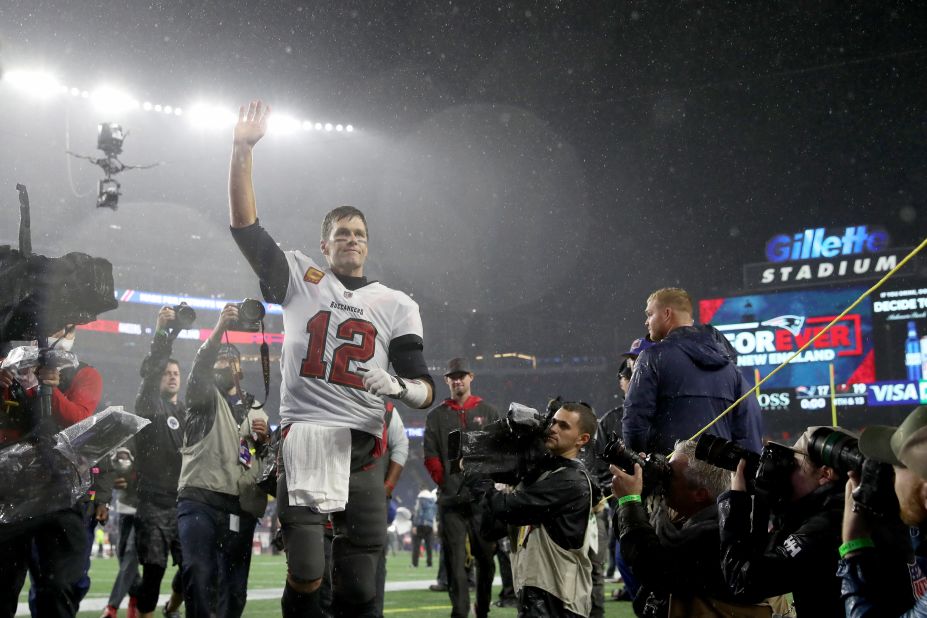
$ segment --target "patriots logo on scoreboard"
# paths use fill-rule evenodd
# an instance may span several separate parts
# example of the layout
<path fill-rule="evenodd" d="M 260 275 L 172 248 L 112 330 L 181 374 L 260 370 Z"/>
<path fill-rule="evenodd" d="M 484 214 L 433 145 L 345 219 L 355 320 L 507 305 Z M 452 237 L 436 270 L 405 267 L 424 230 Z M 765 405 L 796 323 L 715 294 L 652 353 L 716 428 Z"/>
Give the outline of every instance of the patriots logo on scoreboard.
<path fill-rule="evenodd" d="M 788 331 L 797 337 L 800 334 L 805 321 L 805 316 L 787 315 L 783 315 L 765 321 L 760 324 L 763 326 L 768 326 L 780 328 Z"/>
<path fill-rule="evenodd" d="M 303 276 L 303 280 L 314 284 L 318 284 L 323 278 L 325 273 L 318 269 L 314 267 L 310 267 Z"/>

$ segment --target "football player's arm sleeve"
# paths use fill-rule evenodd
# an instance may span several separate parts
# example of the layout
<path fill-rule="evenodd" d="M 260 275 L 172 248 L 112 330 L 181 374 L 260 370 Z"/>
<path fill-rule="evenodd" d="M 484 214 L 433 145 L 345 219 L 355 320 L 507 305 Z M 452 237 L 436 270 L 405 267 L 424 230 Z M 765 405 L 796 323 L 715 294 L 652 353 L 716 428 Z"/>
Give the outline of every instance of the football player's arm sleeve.
<path fill-rule="evenodd" d="M 230 227 L 231 234 L 237 245 L 259 279 L 262 292 L 265 300 L 272 303 L 283 303 L 286 297 L 289 280 L 289 268 L 284 253 L 265 229 L 261 226 L 259 220 L 251 225 L 240 228 Z"/>
<path fill-rule="evenodd" d="M 430 375 L 423 353 L 423 341 L 420 336 L 413 334 L 408 334 L 397 337 L 390 342 L 388 353 L 390 363 L 398 376 L 405 379 L 414 380 L 420 380 L 427 384 L 429 394 L 424 403 L 419 407 L 424 408 L 432 404 L 434 393 L 434 381 Z"/>

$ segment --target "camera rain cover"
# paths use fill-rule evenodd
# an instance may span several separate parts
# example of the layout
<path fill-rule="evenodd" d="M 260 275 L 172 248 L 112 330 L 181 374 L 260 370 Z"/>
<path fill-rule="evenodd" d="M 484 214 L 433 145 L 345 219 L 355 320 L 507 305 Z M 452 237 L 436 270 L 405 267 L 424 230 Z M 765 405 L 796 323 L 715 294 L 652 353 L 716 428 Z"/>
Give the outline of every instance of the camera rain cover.
<path fill-rule="evenodd" d="M 89 489 L 91 482 L 90 469 L 150 423 L 148 420 L 123 410 L 122 406 L 113 406 L 56 433 L 48 439 L 24 440 L 0 450 L 0 524 L 9 524 L 70 507 Z"/>
<path fill-rule="evenodd" d="M 111 263 L 104 259 L 92 257 L 84 253 L 72 252 L 58 258 L 50 258 L 39 255 L 26 256 L 15 249 L 0 253 L 0 341 L 30 340 L 49 335 L 69 324 L 85 324 L 95 320 L 97 315 L 117 307 Z"/>

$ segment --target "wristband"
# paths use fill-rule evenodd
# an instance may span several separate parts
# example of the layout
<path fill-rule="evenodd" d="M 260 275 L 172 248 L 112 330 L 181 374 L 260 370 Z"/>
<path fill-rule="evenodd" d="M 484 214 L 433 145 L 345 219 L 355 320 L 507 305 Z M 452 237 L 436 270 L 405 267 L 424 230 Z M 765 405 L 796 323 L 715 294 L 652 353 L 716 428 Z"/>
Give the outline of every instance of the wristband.
<path fill-rule="evenodd" d="M 848 554 L 855 551 L 866 548 L 871 548 L 875 546 L 873 540 L 867 537 L 851 540 L 846 542 L 841 545 L 838 550 L 840 558 L 844 558 Z"/>
<path fill-rule="evenodd" d="M 404 379 L 397 377 L 402 391 L 394 397 L 401 401 L 410 408 L 418 409 L 423 407 L 427 401 L 429 392 L 428 387 L 423 380 L 411 379 L 408 378 Z"/>
<path fill-rule="evenodd" d="M 642 499 L 640 495 L 635 495 L 631 494 L 633 495 L 628 495 L 618 498 L 618 502 L 619 506 L 632 502 L 642 502 Z"/>
<path fill-rule="evenodd" d="M 390 492 L 394 491 L 396 485 L 388 481 L 384 481 L 384 486 L 388 488 Z"/>

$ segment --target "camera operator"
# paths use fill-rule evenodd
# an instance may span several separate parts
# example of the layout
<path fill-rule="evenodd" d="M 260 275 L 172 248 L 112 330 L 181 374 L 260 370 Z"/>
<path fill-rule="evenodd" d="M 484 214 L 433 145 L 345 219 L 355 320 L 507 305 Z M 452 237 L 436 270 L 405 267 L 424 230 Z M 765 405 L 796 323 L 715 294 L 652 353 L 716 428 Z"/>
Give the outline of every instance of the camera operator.
<path fill-rule="evenodd" d="M 177 534 L 177 516 L 176 507 L 178 479 L 180 474 L 185 417 L 183 404 L 179 399 L 181 381 L 179 363 L 170 357 L 174 340 L 178 332 L 177 315 L 172 307 L 163 307 L 158 314 L 155 332 L 149 354 L 144 360 L 140 371 L 142 382 L 136 400 L 135 413 L 152 421 L 135 438 L 135 462 L 138 479 L 138 505 L 135 522 L 136 544 L 139 562 L 142 566 L 142 582 L 137 592 L 137 606 L 142 618 L 152 617 L 157 604 L 161 581 L 167 568 L 168 555 L 172 557 L 175 565 L 181 565 L 180 545 Z M 166 609 L 175 611 L 182 599 L 179 570 L 172 583 L 172 595 Z"/>
<path fill-rule="evenodd" d="M 512 558 L 515 586 L 519 596 L 519 617 L 560 617 L 589 616 L 591 606 L 592 579 L 589 549 L 595 543 L 596 523 L 592 514 L 592 483 L 581 462 L 577 458 L 581 448 L 594 437 L 597 419 L 589 406 L 565 401 L 555 414 L 545 444 L 549 454 L 534 473 L 510 493 L 497 491 L 490 481 L 478 481 L 480 488 L 484 489 L 483 516 L 492 521 L 521 527 L 516 551 Z"/>
<path fill-rule="evenodd" d="M 38 616 L 75 616 L 83 591 L 78 584 L 84 573 L 85 557 L 90 553 L 90 539 L 87 534 L 88 518 L 93 516 L 92 503 L 86 497 L 72 507 L 15 524 L 0 526 L 0 550 L 3 556 L 0 568 L 2 596 L 0 600 L 0 615 L 15 616 L 18 597 L 28 569 L 32 578 L 33 610 Z M 52 387 L 51 410 L 53 424 L 61 430 L 91 416 L 98 406 L 102 393 L 102 377 L 94 367 L 80 361 L 76 368 L 41 367 L 34 370 L 39 383 Z M 5 407 L 0 417 L 0 444 L 16 441 L 26 436 L 35 426 L 35 421 L 40 414 L 37 388 L 22 391 L 14 372 L 3 370 L 0 374 L 0 391 L 5 402 L 15 399 L 17 406 Z M 74 324 L 68 326 L 49 337 L 49 346 L 64 351 L 71 351 L 75 338 Z M 12 396 L 13 390 L 19 390 L 21 397 Z"/>
<path fill-rule="evenodd" d="M 619 503 L 613 524 L 620 541 L 621 554 L 641 587 L 634 600 L 634 611 L 639 616 L 667 616 L 692 615 L 700 603 L 728 611 L 727 615 L 751 615 L 755 609 L 733 604 L 747 602 L 753 599 L 735 599 L 728 590 L 720 566 L 718 512 L 716 498 L 728 489 L 729 472 L 695 458 L 696 443 L 692 441 L 679 441 L 668 461 L 672 473 L 663 488 L 665 501 L 651 517 L 641 499 L 644 488 L 643 471 L 638 463 L 634 465 L 634 476 L 613 465 L 612 491 Z M 667 507 L 683 518 L 680 526 L 672 520 Z"/>
<path fill-rule="evenodd" d="M 772 527 L 767 529 L 768 513 L 758 495 L 755 501 L 748 491 L 745 476 L 745 460 L 741 460 L 731 478 L 731 489 L 718 497 L 721 538 L 721 565 L 730 593 L 738 597 L 767 598 L 792 592 L 797 616 L 815 617 L 844 616 L 840 596 L 840 580 L 835 576 L 843 506 L 843 484 L 834 468 L 815 465 L 808 456 L 808 446 L 814 427 L 808 429 L 790 449 L 795 453 L 788 461 L 788 468 L 777 473 L 782 478 L 776 485 L 783 494 L 771 497 Z"/>
<path fill-rule="evenodd" d="M 846 616 L 853 618 L 868 616 L 927 616 L 927 544 L 923 542 L 927 527 L 927 407 L 921 406 L 911 412 L 899 427 L 871 426 L 863 431 L 858 446 L 864 456 L 878 462 L 892 464 L 894 471 L 894 490 L 899 502 L 901 520 L 911 528 L 915 561 L 904 566 L 900 573 L 884 564 L 885 548 L 872 539 L 873 526 L 854 507 L 853 491 L 860 485 L 857 475 L 852 473 L 846 487 L 840 564 L 838 574 L 842 576 L 842 590 Z M 885 592 L 903 582 L 906 592 L 890 595 Z"/>
<path fill-rule="evenodd" d="M 241 390 L 239 385 L 242 375 L 238 350 L 230 344 L 221 345 L 223 334 L 239 320 L 239 309 L 229 303 L 223 309 L 215 328 L 196 355 L 188 382 L 186 420 L 178 493 L 177 522 L 183 556 L 182 575 L 187 616 L 199 617 L 220 616 L 234 618 L 241 616 L 246 602 L 253 533 L 259 517 L 263 516 L 268 498 L 254 485 L 260 470 L 268 436 L 267 415 L 250 394 Z"/>

